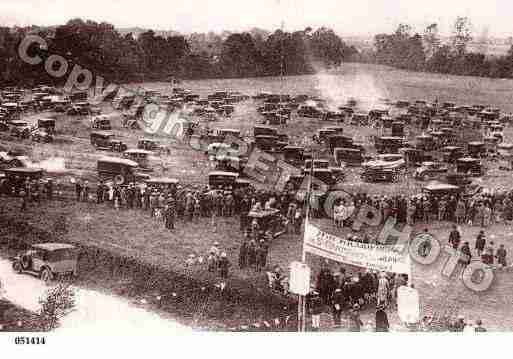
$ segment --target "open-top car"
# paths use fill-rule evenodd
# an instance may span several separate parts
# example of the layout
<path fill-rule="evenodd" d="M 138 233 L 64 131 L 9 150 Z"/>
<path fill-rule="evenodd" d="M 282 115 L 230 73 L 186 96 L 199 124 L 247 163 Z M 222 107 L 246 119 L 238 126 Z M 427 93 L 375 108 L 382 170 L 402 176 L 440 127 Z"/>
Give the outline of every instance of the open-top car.
<path fill-rule="evenodd" d="M 43 281 L 48 282 L 57 277 L 67 275 L 76 276 L 77 272 L 78 251 L 76 247 L 70 244 L 58 243 L 43 243 L 32 245 L 30 249 L 14 258 L 12 264 L 14 270 L 19 273 L 28 273 L 39 276 Z"/>
<path fill-rule="evenodd" d="M 274 239 L 286 232 L 285 220 L 278 209 L 270 209 L 270 210 L 254 211 L 249 212 L 248 216 L 250 220 L 256 220 L 258 224 L 258 228 L 264 233 L 270 231 Z"/>

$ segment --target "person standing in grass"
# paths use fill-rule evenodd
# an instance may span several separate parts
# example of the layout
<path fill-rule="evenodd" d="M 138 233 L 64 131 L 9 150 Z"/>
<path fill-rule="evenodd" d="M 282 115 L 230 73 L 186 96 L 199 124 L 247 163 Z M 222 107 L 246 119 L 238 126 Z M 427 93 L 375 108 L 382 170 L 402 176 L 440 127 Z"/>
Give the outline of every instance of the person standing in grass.
<path fill-rule="evenodd" d="M 503 268 L 507 267 L 507 259 L 506 261 L 507 252 L 504 246 L 504 244 L 501 244 L 497 250 L 496 255 L 498 265 L 502 267 Z"/>
<path fill-rule="evenodd" d="M 247 266 L 248 262 L 248 239 L 246 235 L 245 236 L 242 241 L 239 252 L 239 269 L 243 269 Z"/>
<path fill-rule="evenodd" d="M 483 230 L 480 230 L 480 231 L 476 239 L 475 245 L 475 249 L 478 257 L 482 257 L 481 256 L 483 253 L 486 243 L 486 238 L 485 234 Z"/>
<path fill-rule="evenodd" d="M 448 239 L 449 244 L 453 247 L 453 249 L 457 250 L 461 241 L 461 235 L 458 229 L 457 224 L 456 226 L 454 223 L 453 228 L 449 235 L 449 241 Z"/>
<path fill-rule="evenodd" d="M 218 261 L 218 266 L 221 278 L 225 279 L 228 277 L 229 271 L 231 264 L 228 259 L 227 256 L 226 252 L 222 252 Z"/>

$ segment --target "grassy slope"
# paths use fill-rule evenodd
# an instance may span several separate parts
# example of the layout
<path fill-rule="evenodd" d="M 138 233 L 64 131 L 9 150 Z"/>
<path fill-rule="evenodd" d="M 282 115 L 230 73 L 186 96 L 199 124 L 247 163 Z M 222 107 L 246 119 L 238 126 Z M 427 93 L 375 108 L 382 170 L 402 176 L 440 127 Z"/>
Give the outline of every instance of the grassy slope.
<path fill-rule="evenodd" d="M 171 234 L 140 212 L 115 212 L 107 208 L 80 204 L 68 204 L 54 203 L 42 210 L 31 210 L 27 218 L 36 225 L 46 227 L 51 226 L 57 214 L 66 215 L 71 224 L 70 240 L 94 244 L 122 254 L 141 256 L 143 260 L 181 272 L 185 272 L 197 278 L 217 280 L 202 267 L 184 269 L 184 260 L 189 253 L 204 254 L 216 239 L 228 252 L 232 263 L 236 263 L 240 236 L 234 220 L 221 224 L 215 233 L 206 220 L 196 225 L 178 225 L 178 229 Z M 294 94 L 307 93 L 326 95 L 336 100 L 351 96 L 364 96 L 371 102 L 373 97 L 406 98 L 411 100 L 419 98 L 470 104 L 477 103 L 488 103 L 512 112 L 511 80 L 504 81 L 406 72 L 362 65 L 348 64 L 342 68 L 340 82 L 320 77 L 304 76 L 288 77 L 283 85 L 275 78 L 198 81 L 184 83 L 184 87 L 204 95 L 216 89 L 231 89 L 251 94 L 261 91 L 281 91 Z M 31 147 L 35 157 L 43 158 L 54 155 L 63 155 L 69 167 L 90 176 L 94 174 L 95 158 L 104 153 L 92 150 L 88 140 L 89 129 L 83 120 L 62 118 L 58 123 L 58 129 L 64 139 L 56 145 L 38 145 Z M 495 295 L 478 297 L 461 292 L 451 302 L 461 305 L 461 309 L 483 317 L 486 323 L 496 323 L 498 328 L 511 328 L 511 315 L 508 311 L 508 298 L 513 288 L 506 275 L 500 274 Z M 165 166 L 157 167 L 156 173 L 178 177 L 187 181 L 204 181 L 208 165 L 203 155 L 180 144 L 171 143 L 172 155 L 161 159 Z M 270 257 L 272 263 L 279 263 L 286 267 L 291 260 L 298 258 L 300 251 L 300 238 L 290 236 L 282 238 L 272 245 Z M 416 276 L 426 306 L 439 307 L 442 279 L 433 279 L 434 287 L 422 280 L 436 274 L 435 269 L 416 268 Z M 254 104 L 251 100 L 237 106 L 235 114 L 232 119 L 213 124 L 220 127 L 234 127 L 249 131 L 257 118 Z M 416 191 L 420 183 L 410 181 L 396 185 L 379 184 L 374 185 L 362 184 L 357 181 L 357 173 L 353 172 L 349 174 L 350 189 L 365 189 L 371 192 L 391 193 Z M 310 135 L 318 128 L 324 125 L 312 120 L 301 120 L 283 129 L 298 140 L 306 133 Z M 235 270 L 235 278 L 249 281 L 262 289 L 265 285 L 265 278 L 250 271 Z M 138 137 L 144 136 L 142 132 L 130 132 L 120 128 L 119 121 L 115 121 L 115 132 L 125 141 L 134 147 Z M 493 172 L 484 180 L 488 184 L 510 186 L 509 174 Z M 492 230 L 501 241 L 507 242 L 510 253 L 513 249 L 506 231 L 501 226 Z M 369 130 L 347 127 L 348 132 L 364 140 L 370 134 Z M 147 88 L 168 91 L 167 84 L 147 84 Z M 7 145 L 11 144 L 8 138 L 0 138 L 0 144 Z M 485 303 L 484 308 L 476 305 L 478 299 Z M 32 144 L 25 142 L 25 147 L 29 149 Z M 476 238 L 473 232 L 468 238 Z M 168 171 L 164 172 L 162 167 L 167 167 Z M 84 220 L 89 217 L 89 224 Z"/>

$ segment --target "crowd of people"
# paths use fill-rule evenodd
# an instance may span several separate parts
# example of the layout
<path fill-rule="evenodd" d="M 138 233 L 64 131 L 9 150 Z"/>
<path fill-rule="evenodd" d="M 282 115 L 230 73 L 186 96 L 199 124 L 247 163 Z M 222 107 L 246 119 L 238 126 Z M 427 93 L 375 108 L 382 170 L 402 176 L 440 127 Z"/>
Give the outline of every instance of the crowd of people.
<path fill-rule="evenodd" d="M 238 268 L 260 272 L 269 269 L 269 253 L 274 237 L 274 229 L 252 217 L 249 213 L 256 212 L 275 211 L 286 232 L 296 235 L 300 234 L 304 218 L 304 207 L 302 202 L 296 200 L 295 193 L 287 191 L 283 192 L 256 190 L 251 187 L 241 188 L 185 185 L 155 186 L 132 183 L 122 186 L 102 182 L 92 185 L 87 181 L 75 180 L 75 201 L 108 205 L 117 210 L 145 210 L 151 218 L 162 221 L 166 228 L 173 230 L 179 220 L 182 225 L 193 225 L 203 218 L 215 229 L 221 219 L 238 218 L 242 239 L 239 251 Z M 342 199 L 336 202 L 333 208 L 333 219 L 335 227 L 341 230 L 352 225 L 352 221 L 359 208 L 364 205 L 373 206 L 381 215 L 383 221 L 392 216 L 399 223 L 428 225 L 435 221 L 448 221 L 455 224 L 448 236 L 448 243 L 455 249 L 466 255 L 462 260 L 462 265 L 468 265 L 472 259 L 480 259 L 484 263 L 498 267 L 507 267 L 507 251 L 503 244 L 498 245 L 486 237 L 486 227 L 493 223 L 508 223 L 513 220 L 513 192 L 483 191 L 471 197 L 446 196 L 442 197 L 419 195 L 374 196 L 364 193 L 357 193 L 350 199 Z M 368 271 L 348 275 L 343 267 L 336 273 L 323 266 L 316 279 L 316 290 L 309 295 L 309 310 L 312 315 L 313 328 L 318 324 L 317 315 L 328 310 L 332 313 L 334 325 L 338 327 L 345 312 L 351 325 L 351 330 L 359 330 L 359 310 L 371 306 L 376 308 L 376 330 L 382 331 L 389 330 L 385 311 L 395 304 L 398 287 L 408 283 L 406 276 Z M 9 191 L 23 198 L 23 209 L 30 201 L 51 200 L 59 187 L 52 181 L 26 181 L 18 181 Z M 226 279 L 232 266 L 225 250 L 220 250 L 219 243 L 215 243 L 204 258 L 209 271 L 217 273 L 221 278 Z M 458 226 L 463 224 L 483 227 L 471 248 L 469 241 L 463 240 Z M 283 282 L 286 276 L 278 269 L 273 273 L 277 290 L 286 292 Z M 372 242 L 371 237 L 350 231 L 349 240 Z M 187 265 L 199 263 L 199 257 L 192 256 L 187 259 Z"/>

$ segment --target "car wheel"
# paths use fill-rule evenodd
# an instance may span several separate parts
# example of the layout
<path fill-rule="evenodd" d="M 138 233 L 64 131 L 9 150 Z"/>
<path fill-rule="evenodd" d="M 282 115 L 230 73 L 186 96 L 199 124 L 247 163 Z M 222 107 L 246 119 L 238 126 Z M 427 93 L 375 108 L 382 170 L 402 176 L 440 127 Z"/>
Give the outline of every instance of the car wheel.
<path fill-rule="evenodd" d="M 43 282 L 48 283 L 52 280 L 53 276 L 51 272 L 48 268 L 44 268 L 41 272 L 40 277 Z"/>
<path fill-rule="evenodd" d="M 23 270 L 21 263 L 19 261 L 15 261 L 13 264 L 13 268 L 16 273 L 20 274 L 24 271 Z"/>

